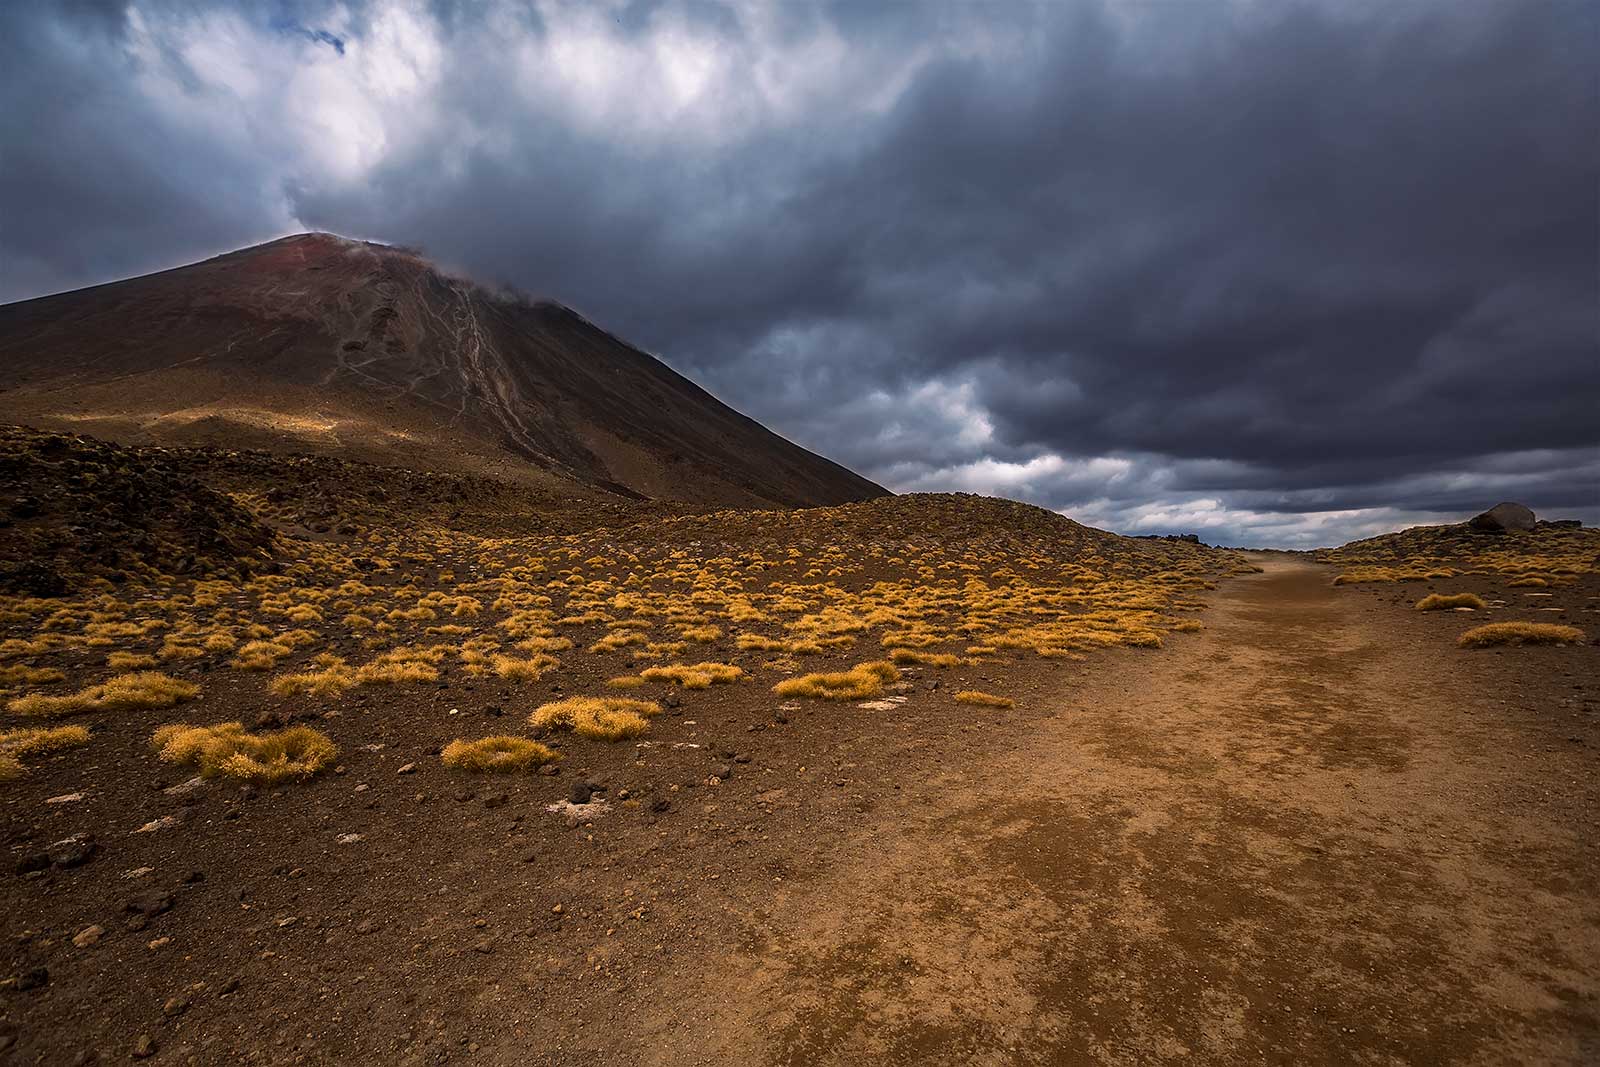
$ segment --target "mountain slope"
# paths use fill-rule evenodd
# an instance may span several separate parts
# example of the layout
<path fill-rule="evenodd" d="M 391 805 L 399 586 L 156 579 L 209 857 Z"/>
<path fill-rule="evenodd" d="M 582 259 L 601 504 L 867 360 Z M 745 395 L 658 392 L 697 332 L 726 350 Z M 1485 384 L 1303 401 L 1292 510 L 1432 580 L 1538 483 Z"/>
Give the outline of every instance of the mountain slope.
<path fill-rule="evenodd" d="M 827 505 L 883 495 L 884 489 L 777 436 L 650 357 L 559 305 L 512 300 L 443 274 L 415 253 L 323 234 L 303 234 L 148 276 L 0 307 L 0 418 L 140 443 L 224 444 L 334 453 L 351 458 L 432 469 L 486 472 L 557 485 L 568 482 L 624 494 L 723 505 Z"/>

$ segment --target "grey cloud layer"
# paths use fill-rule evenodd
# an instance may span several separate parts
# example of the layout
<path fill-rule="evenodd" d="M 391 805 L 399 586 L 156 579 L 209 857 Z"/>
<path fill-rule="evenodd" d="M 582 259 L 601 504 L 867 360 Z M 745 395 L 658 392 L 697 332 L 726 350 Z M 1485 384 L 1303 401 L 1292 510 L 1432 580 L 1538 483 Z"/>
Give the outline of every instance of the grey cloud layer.
<path fill-rule="evenodd" d="M 1591 51 L 1600 18 L 1587 3 L 1334 3 L 1135 5 L 1108 2 L 1028 6 L 626 4 L 597 14 L 593 5 L 286 5 L 268 20 L 247 7 L 148 4 L 6 11 L 0 86 L 29 105 L 0 117 L 1 300 L 155 268 L 296 228 L 315 227 L 421 246 L 477 278 L 565 300 L 665 358 L 756 418 L 895 487 L 1002 491 L 1132 530 L 1202 529 L 1220 541 L 1325 542 L 1387 524 L 1437 520 L 1507 497 L 1600 520 L 1600 374 L 1596 313 L 1600 100 Z"/>

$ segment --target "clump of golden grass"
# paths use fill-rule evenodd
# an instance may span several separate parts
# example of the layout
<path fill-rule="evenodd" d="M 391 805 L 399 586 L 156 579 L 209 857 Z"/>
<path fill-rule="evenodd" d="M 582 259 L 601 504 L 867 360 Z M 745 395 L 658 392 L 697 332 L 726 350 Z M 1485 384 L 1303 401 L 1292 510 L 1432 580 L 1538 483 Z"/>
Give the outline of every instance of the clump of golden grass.
<path fill-rule="evenodd" d="M 200 691 L 197 685 L 175 679 L 158 672 L 139 672 L 115 677 L 102 684 L 88 687 L 76 693 L 58 696 L 33 694 L 8 701 L 8 710 L 18 715 L 56 717 L 82 712 L 122 710 L 169 707 L 181 702 L 194 699 Z"/>
<path fill-rule="evenodd" d="M 645 679 L 637 675 L 624 675 L 611 678 L 605 683 L 609 688 L 626 689 L 640 688 L 645 685 Z"/>
<path fill-rule="evenodd" d="M 283 675 L 274 679 L 268 687 L 274 695 L 285 697 L 300 694 L 315 696 L 335 696 L 357 684 L 357 672 L 341 662 L 336 661 L 319 670 Z"/>
<path fill-rule="evenodd" d="M 457 739 L 447 744 L 441 753 L 441 760 L 446 766 L 456 769 L 481 772 L 509 773 L 529 770 L 560 760 L 561 754 L 548 746 L 530 739 L 506 735 L 496 735 L 472 741 Z"/>
<path fill-rule="evenodd" d="M 719 627 L 712 625 L 682 627 L 679 635 L 686 640 L 699 643 L 707 643 L 715 641 L 723 635 Z"/>
<path fill-rule="evenodd" d="M 1458 594 L 1431 594 L 1421 599 L 1415 605 L 1415 610 L 1427 612 L 1460 608 L 1470 608 L 1476 610 L 1484 610 L 1488 605 L 1478 596 L 1471 593 L 1460 593 Z"/>
<path fill-rule="evenodd" d="M 659 706 L 653 702 L 614 697 L 573 697 L 543 705 L 533 712 L 529 721 L 534 726 L 550 729 L 569 729 L 582 736 L 599 740 L 615 741 L 639 735 L 648 728 L 648 718 L 659 713 Z"/>
<path fill-rule="evenodd" d="M 890 658 L 894 663 L 903 665 L 918 664 L 940 667 L 950 667 L 961 663 L 960 658 L 953 654 L 920 652 L 914 649 L 903 647 L 895 647 L 890 654 Z"/>
<path fill-rule="evenodd" d="M 536 653 L 525 659 L 501 655 L 492 656 L 492 665 L 496 674 L 511 681 L 535 681 L 549 670 L 558 666 L 559 662 L 555 657 L 542 653 Z"/>
<path fill-rule="evenodd" d="M 86 744 L 90 738 L 89 730 L 81 726 L 72 725 L 50 728 L 25 728 L 0 732 L 0 781 L 11 780 L 25 771 L 20 760 L 28 756 L 52 752 Z"/>
<path fill-rule="evenodd" d="M 1501 645 L 1519 646 L 1524 644 L 1557 645 L 1584 642 L 1586 634 L 1575 627 L 1556 624 L 1516 621 L 1486 624 L 1464 632 L 1458 639 L 1458 645 L 1463 648 L 1480 648 Z"/>
<path fill-rule="evenodd" d="M 1181 633 L 1193 633 L 1202 631 L 1205 627 L 1199 621 L 1190 619 L 1181 621 L 1175 624 L 1172 628 L 1173 631 Z"/>
<path fill-rule="evenodd" d="M 118 672 L 127 672 L 154 668 L 157 664 L 156 657 L 148 655 L 119 651 L 108 654 L 106 661 L 108 667 L 112 670 Z"/>
<path fill-rule="evenodd" d="M 691 665 L 679 664 L 649 668 L 641 672 L 640 678 L 650 681 L 668 681 L 677 683 L 686 689 L 705 689 L 715 684 L 728 684 L 744 678 L 747 672 L 736 666 L 715 662 L 702 662 Z"/>
<path fill-rule="evenodd" d="M 280 731 L 258 734 L 246 732 L 241 723 L 231 722 L 212 726 L 171 725 L 162 727 L 154 733 L 152 742 L 163 762 L 195 765 L 204 777 L 224 776 L 264 784 L 276 784 L 287 780 L 309 778 L 337 758 L 337 748 L 326 734 L 306 726 L 294 726 Z"/>
<path fill-rule="evenodd" d="M 21 684 L 48 684 L 65 680 L 65 676 L 61 671 L 51 668 L 38 668 L 21 665 L 0 668 L 0 684 L 5 686 Z M 154 661 L 150 660 L 150 665 L 154 666 Z"/>
<path fill-rule="evenodd" d="M 252 640 L 241 647 L 231 662 L 232 666 L 239 670 L 260 671 L 270 670 L 280 661 L 292 655 L 293 650 L 290 645 L 278 642 L 265 640 Z"/>
<path fill-rule="evenodd" d="M 973 690 L 965 690 L 955 694 L 954 699 L 960 703 L 978 706 L 1001 708 L 1012 708 L 1016 702 L 1011 698 Z"/>
<path fill-rule="evenodd" d="M 780 696 L 840 700 L 864 699 L 881 694 L 884 684 L 899 677 L 898 669 L 888 661 L 873 661 L 861 664 L 845 672 L 810 674 L 782 681 L 772 688 Z"/>

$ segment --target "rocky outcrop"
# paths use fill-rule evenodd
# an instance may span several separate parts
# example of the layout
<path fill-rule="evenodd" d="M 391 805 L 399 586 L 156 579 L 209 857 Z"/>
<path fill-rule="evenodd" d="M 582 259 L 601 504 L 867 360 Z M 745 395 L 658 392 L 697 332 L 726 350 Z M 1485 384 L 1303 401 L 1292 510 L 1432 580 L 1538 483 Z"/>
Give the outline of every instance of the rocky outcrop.
<path fill-rule="evenodd" d="M 1503 502 L 1470 520 L 1468 524 L 1471 529 L 1481 532 L 1500 533 L 1511 531 L 1529 531 L 1535 528 L 1537 521 L 1535 513 L 1524 505 L 1512 502 Z"/>
<path fill-rule="evenodd" d="M 0 594 L 44 597 L 64 595 L 89 575 L 117 582 L 160 575 L 242 578 L 269 561 L 274 533 L 241 506 L 178 468 L 163 449 L 130 449 L 79 435 L 40 432 L 18 427 L 0 428 Z"/>

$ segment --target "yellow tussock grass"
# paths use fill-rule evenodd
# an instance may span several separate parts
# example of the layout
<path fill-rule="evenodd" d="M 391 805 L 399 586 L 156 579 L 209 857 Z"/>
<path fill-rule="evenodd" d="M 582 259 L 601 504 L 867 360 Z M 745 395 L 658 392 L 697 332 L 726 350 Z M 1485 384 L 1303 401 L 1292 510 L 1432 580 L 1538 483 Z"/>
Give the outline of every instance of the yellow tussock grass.
<path fill-rule="evenodd" d="M 744 678 L 747 673 L 737 666 L 714 662 L 703 662 L 690 665 L 680 664 L 649 668 L 640 673 L 643 680 L 675 682 L 686 689 L 705 689 L 715 684 L 728 684 Z"/>
<path fill-rule="evenodd" d="M 1462 593 L 1458 594 L 1431 594 L 1418 601 L 1414 609 L 1422 612 L 1466 608 L 1484 610 L 1487 606 L 1481 598 L 1471 593 Z"/>
<path fill-rule="evenodd" d="M 543 705 L 534 711 L 529 720 L 532 725 L 549 729 L 568 729 L 584 737 L 601 740 L 614 741 L 637 736 L 648 728 L 648 718 L 659 713 L 659 706 L 653 702 L 614 697 L 573 697 Z"/>
<path fill-rule="evenodd" d="M 1458 645 L 1463 648 L 1480 648 L 1501 645 L 1517 646 L 1526 644 L 1559 645 L 1584 642 L 1586 636 L 1584 632 L 1574 627 L 1556 624 L 1517 621 L 1486 624 L 1467 631 L 1458 638 Z"/>
<path fill-rule="evenodd" d="M 967 690 L 956 693 L 954 699 L 960 703 L 978 706 L 1001 708 L 1012 708 L 1016 702 L 1011 698 L 973 690 Z"/>
<path fill-rule="evenodd" d="M 524 772 L 560 760 L 561 754 L 548 746 L 530 739 L 506 735 L 497 735 L 471 741 L 458 738 L 446 745 L 441 754 L 441 760 L 449 768 L 479 772 L 506 773 Z"/>
<path fill-rule="evenodd" d="M 115 677 L 102 684 L 88 687 L 76 693 L 59 696 L 30 695 L 8 701 L 8 709 L 15 714 L 31 716 L 56 717 L 83 712 L 123 710 L 170 707 L 181 702 L 194 699 L 200 692 L 199 686 L 175 679 L 159 672 L 140 672 Z"/>
<path fill-rule="evenodd" d="M 221 776 L 265 784 L 308 778 L 333 762 L 339 751 L 326 734 L 306 726 L 295 726 L 280 731 L 257 734 L 246 732 L 239 722 L 211 726 L 171 725 L 157 729 L 151 742 L 164 762 L 194 765 L 204 777 Z"/>
<path fill-rule="evenodd" d="M 847 700 L 868 698 L 881 694 L 885 682 L 896 680 L 899 676 L 898 668 L 886 661 L 875 661 L 861 664 L 845 672 L 810 674 L 782 681 L 773 687 L 773 691 L 782 696 L 818 699 Z"/>

